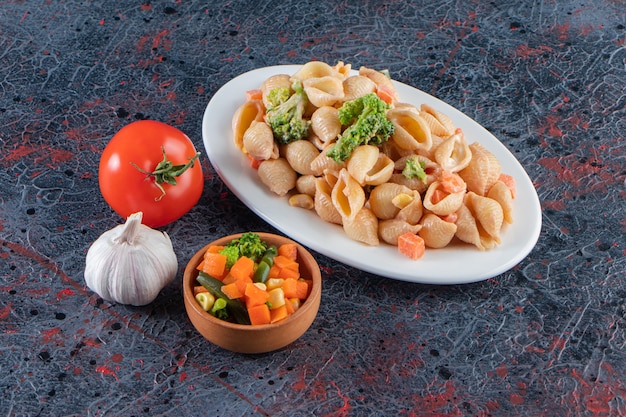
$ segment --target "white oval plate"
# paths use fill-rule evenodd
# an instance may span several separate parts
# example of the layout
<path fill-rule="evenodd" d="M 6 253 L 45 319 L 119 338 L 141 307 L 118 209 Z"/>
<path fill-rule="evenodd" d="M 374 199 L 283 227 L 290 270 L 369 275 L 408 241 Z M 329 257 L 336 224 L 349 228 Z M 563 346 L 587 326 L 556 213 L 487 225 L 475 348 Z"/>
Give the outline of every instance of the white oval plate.
<path fill-rule="evenodd" d="M 212 166 L 231 191 L 249 208 L 267 222 L 293 239 L 324 255 L 346 264 L 377 275 L 409 282 L 429 284 L 461 284 L 486 280 L 509 270 L 527 256 L 537 242 L 541 227 L 541 210 L 538 196 L 530 179 L 521 165 L 505 146 L 483 127 L 453 107 L 430 95 L 405 84 L 395 82 L 401 101 L 417 105 L 426 103 L 448 115 L 464 132 L 469 143 L 478 141 L 499 159 L 503 172 L 513 176 L 517 185 L 517 194 L 514 200 L 514 223 L 505 227 L 502 233 L 502 243 L 497 247 L 487 251 L 480 251 L 471 245 L 459 244 L 440 249 L 427 249 L 425 254 L 419 261 L 412 260 L 400 254 L 395 246 L 383 244 L 376 247 L 370 247 L 352 240 L 345 235 L 341 227 L 323 221 L 312 211 L 289 206 L 286 197 L 279 197 L 267 190 L 245 156 L 235 145 L 232 137 L 231 120 L 237 108 L 244 102 L 246 91 L 259 88 L 262 82 L 271 75 L 283 73 L 291 75 L 299 69 L 299 64 L 260 68 L 243 74 L 231 80 L 218 90 L 206 107 L 202 125 L 203 142 Z"/>

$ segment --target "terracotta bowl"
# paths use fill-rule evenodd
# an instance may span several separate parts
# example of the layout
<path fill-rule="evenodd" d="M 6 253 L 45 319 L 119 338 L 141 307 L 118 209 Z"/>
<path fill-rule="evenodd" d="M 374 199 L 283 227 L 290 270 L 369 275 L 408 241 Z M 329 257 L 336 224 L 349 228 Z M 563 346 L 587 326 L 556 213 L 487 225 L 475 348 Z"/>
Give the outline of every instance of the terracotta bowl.
<path fill-rule="evenodd" d="M 256 232 L 267 244 L 279 246 L 284 243 L 296 243 L 298 250 L 298 260 L 300 267 L 300 274 L 302 278 L 312 279 L 313 283 L 310 294 L 297 311 L 282 321 L 273 324 L 257 325 L 245 325 L 224 321 L 216 318 L 202 309 L 195 299 L 193 293 L 193 287 L 197 285 L 196 279 L 198 272 L 196 268 L 201 261 L 207 248 L 212 245 L 224 245 L 242 235 L 237 234 L 221 238 L 209 244 L 197 252 L 188 263 L 184 272 L 183 281 L 183 294 L 185 307 L 190 320 L 199 333 L 212 343 L 230 351 L 249 354 L 270 352 L 285 347 L 303 335 L 311 325 L 317 314 L 321 297 L 321 274 L 318 264 L 311 254 L 301 245 L 288 238 L 273 234 Z"/>

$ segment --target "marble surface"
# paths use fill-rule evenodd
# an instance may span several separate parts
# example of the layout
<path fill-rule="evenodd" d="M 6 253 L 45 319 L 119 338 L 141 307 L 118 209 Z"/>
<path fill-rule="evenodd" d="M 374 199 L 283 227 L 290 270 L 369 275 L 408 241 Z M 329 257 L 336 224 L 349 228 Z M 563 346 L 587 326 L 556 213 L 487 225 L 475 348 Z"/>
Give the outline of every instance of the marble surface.
<path fill-rule="evenodd" d="M 172 1 L 164 2 L 0 1 L 0 387 L 1 416 L 182 416 L 390 416 L 609 416 L 626 415 L 626 136 L 626 9 L 622 0 L 574 1 L 424 2 Z M 171 236 L 180 264 L 179 276 L 146 308 L 107 303 L 85 287 L 83 275 L 86 250 L 101 233 L 122 222 L 100 195 L 97 178 L 99 155 L 116 130 L 136 119 L 160 120 L 184 130 L 202 151 L 201 116 L 213 93 L 233 77 L 261 66 L 303 63 L 311 60 L 388 68 L 392 77 L 444 100 L 484 125 L 512 151 L 530 175 L 541 201 L 543 226 L 537 246 L 517 267 L 491 279 L 470 285 L 448 286 L 412 284 L 375 276 L 316 254 L 323 271 L 323 298 L 318 317 L 305 335 L 286 349 L 263 355 L 237 355 L 208 344 L 186 319 L 181 293 L 182 267 L 195 251 L 214 238 L 245 230 L 273 231 L 230 192 L 202 154 L 206 188 L 199 203 L 181 219 L 163 228 Z"/>

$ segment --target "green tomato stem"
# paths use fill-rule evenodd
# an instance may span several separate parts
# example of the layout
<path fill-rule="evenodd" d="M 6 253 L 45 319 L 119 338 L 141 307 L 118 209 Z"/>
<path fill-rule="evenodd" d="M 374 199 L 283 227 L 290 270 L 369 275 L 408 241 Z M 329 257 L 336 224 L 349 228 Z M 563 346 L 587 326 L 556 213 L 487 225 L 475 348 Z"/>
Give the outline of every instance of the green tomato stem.
<path fill-rule="evenodd" d="M 174 165 L 172 162 L 167 159 L 166 153 L 164 148 L 162 145 L 163 161 L 159 162 L 153 172 L 149 172 L 141 168 L 135 163 L 131 161 L 130 163 L 139 171 L 144 174 L 146 174 L 146 178 L 152 178 L 155 184 L 161 192 L 161 195 L 155 198 L 155 201 L 160 201 L 166 194 L 165 190 L 162 185 L 164 183 L 175 185 L 177 184 L 176 178 L 185 172 L 189 168 L 193 167 L 196 159 L 200 156 L 200 152 L 197 152 L 193 157 L 189 158 L 189 162 L 185 164 Z"/>

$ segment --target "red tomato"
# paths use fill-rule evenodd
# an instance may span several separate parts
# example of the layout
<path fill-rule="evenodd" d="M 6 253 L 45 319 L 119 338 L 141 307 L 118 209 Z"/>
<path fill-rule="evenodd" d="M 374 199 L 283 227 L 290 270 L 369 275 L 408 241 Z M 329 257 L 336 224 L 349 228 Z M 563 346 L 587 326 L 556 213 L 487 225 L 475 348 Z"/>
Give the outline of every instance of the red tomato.
<path fill-rule="evenodd" d="M 154 228 L 168 224 L 178 219 L 194 207 L 202 194 L 204 182 L 201 165 L 197 157 L 198 153 L 190 139 L 179 129 L 157 121 L 141 120 L 129 124 L 116 133 L 105 148 L 101 157 L 99 168 L 99 184 L 102 195 L 112 209 L 124 218 L 138 211 L 143 212 L 143 223 Z M 175 170 L 190 165 L 177 176 L 172 176 L 169 180 L 177 184 L 163 182 L 160 189 L 158 183 L 161 175 L 152 175 L 158 167 L 165 165 L 172 165 Z M 164 153 L 167 160 L 164 163 Z"/>

